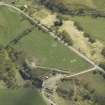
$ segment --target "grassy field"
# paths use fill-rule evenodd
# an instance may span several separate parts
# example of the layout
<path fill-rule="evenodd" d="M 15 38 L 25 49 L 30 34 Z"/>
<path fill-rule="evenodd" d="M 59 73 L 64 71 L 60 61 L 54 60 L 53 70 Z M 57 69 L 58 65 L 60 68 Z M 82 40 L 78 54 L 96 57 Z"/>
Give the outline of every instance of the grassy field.
<path fill-rule="evenodd" d="M 18 13 L 15 12 L 17 11 L 8 8 L 6 7 L 0 6 L 0 44 L 5 45 L 10 41 L 20 34 L 21 32 L 31 26 L 30 25 L 30 23 L 26 20 L 21 18 L 23 17 Z"/>
<path fill-rule="evenodd" d="M 14 90 L 10 90 L 6 89 L 8 90 L 0 90 L 0 105 L 46 105 L 46 104 L 39 93 L 37 93 L 39 92 L 34 89 L 22 89 Z"/>
<path fill-rule="evenodd" d="M 57 41 L 48 34 L 46 33 L 44 33 L 40 31 L 36 28 L 30 33 L 30 34 L 21 40 L 20 41 L 17 45 L 16 44 L 17 49 L 21 49 L 22 50 L 26 53 L 28 59 L 28 57 L 29 57 L 33 59 L 35 61 L 36 65 L 48 67 L 57 68 L 65 70 L 68 70 L 73 72 L 77 72 L 90 68 L 90 64 L 88 63 L 84 60 L 62 44 Z"/>
<path fill-rule="evenodd" d="M 75 21 L 82 27 L 84 31 L 88 33 L 92 36 L 93 36 L 98 39 L 104 43 L 105 43 L 105 18 L 93 18 L 89 16 L 81 17 L 83 16 L 78 17 L 80 16 L 73 16 L 75 17 L 70 17 L 71 20 Z"/>

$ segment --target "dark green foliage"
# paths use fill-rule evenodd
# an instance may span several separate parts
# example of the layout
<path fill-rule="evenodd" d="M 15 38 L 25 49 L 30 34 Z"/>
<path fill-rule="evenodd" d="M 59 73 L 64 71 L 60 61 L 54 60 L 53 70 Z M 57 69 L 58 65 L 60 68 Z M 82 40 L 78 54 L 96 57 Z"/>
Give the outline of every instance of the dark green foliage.
<path fill-rule="evenodd" d="M 105 47 L 104 47 L 101 52 L 101 53 L 105 58 Z"/>
<path fill-rule="evenodd" d="M 16 70 L 15 64 L 12 62 L 8 55 L 7 51 L 3 49 L 0 53 L 0 80 L 3 80 L 4 84 L 5 83 L 7 88 L 13 88 L 17 87 L 16 78 L 15 79 L 16 74 L 15 70 Z"/>
<path fill-rule="evenodd" d="M 64 98 L 65 99 L 71 99 L 74 93 L 74 91 L 72 90 L 69 91 L 61 89 L 62 88 L 57 88 L 57 90 L 56 91 L 59 96 Z"/>
<path fill-rule="evenodd" d="M 83 29 L 79 24 L 78 22 L 74 22 L 74 24 L 78 30 L 83 31 Z"/>
<path fill-rule="evenodd" d="M 98 65 L 105 70 L 105 62 L 102 62 Z"/>
<path fill-rule="evenodd" d="M 73 43 L 72 39 L 71 39 L 69 34 L 65 31 L 64 30 L 61 34 L 60 32 L 60 36 L 63 41 L 69 45 L 71 45 L 72 47 Z"/>

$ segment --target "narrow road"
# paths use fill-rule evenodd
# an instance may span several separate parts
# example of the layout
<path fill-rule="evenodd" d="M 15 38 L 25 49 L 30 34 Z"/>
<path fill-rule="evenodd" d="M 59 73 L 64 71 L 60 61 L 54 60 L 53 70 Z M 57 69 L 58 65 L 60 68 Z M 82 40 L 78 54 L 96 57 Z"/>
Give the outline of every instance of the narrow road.
<path fill-rule="evenodd" d="M 55 91 L 56 87 L 57 80 L 58 82 L 62 77 L 64 75 L 58 74 L 55 76 L 53 76 L 43 82 L 43 87 L 42 85 L 43 89 L 42 87 L 42 92 L 41 92 L 43 97 L 46 101 L 46 102 L 51 104 L 49 105 L 53 104 L 51 105 L 58 105 L 50 99 L 51 98 L 46 97 L 45 93 L 46 95 L 46 88 L 49 89 L 53 90 L 53 93 Z M 47 94 L 48 94 L 48 93 L 47 92 Z"/>
<path fill-rule="evenodd" d="M 42 90 L 41 93 L 42 96 L 45 101 L 46 101 L 47 105 L 52 105 L 50 104 L 54 105 L 58 105 L 52 101 L 45 96 L 44 93 L 45 95 L 44 90 Z"/>

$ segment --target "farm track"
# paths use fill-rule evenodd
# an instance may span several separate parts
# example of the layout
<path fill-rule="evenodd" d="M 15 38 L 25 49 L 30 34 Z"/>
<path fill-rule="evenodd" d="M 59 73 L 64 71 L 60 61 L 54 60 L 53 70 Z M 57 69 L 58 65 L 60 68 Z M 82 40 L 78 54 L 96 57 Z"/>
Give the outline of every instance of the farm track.
<path fill-rule="evenodd" d="M 104 73 L 105 73 L 104 69 L 103 69 L 100 67 L 87 57 L 71 46 L 64 45 L 66 46 L 75 53 L 79 55 L 80 57 L 84 59 L 88 62 L 94 66 L 93 68 L 86 70 L 85 71 L 74 74 L 67 76 L 64 77 L 68 78 L 73 77 L 86 73 L 90 72 L 94 70 L 98 70 Z M 16 10 L 22 14 L 29 20 L 31 21 L 38 26 L 42 28 L 46 31 L 53 37 L 58 39 L 60 42 L 64 44 L 64 42 L 62 42 L 60 38 L 56 36 L 56 34 L 50 31 L 49 33 L 49 30 L 49 29 L 45 27 L 43 26 L 45 25 L 43 25 L 36 20 L 35 20 L 31 17 L 22 11 L 18 8 L 9 4 L 8 4 L 1 2 L 0 3 L 1 6 L 6 6 L 12 8 Z M 48 103 L 52 103 L 53 105 L 57 105 L 45 96 L 44 95 L 42 92 L 43 97 Z M 61 71 L 63 70 L 61 70 L 55 69 L 60 72 Z M 44 68 L 46 67 L 42 67 L 40 68 Z"/>
<path fill-rule="evenodd" d="M 83 71 L 78 73 L 72 74 L 68 76 L 64 76 L 64 78 L 69 78 L 81 75 L 89 72 L 96 71 L 97 67 L 93 67 L 93 68 L 86 70 Z"/>

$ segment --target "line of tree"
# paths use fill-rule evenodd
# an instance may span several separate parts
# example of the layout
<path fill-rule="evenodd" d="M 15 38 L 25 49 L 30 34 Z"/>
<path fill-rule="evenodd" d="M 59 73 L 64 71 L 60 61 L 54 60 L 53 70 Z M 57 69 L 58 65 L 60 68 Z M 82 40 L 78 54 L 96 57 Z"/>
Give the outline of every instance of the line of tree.
<path fill-rule="evenodd" d="M 94 37 L 88 33 L 84 32 L 83 36 L 84 34 L 84 37 L 88 38 L 88 41 L 91 43 L 95 43 L 96 41 L 95 37 Z M 84 31 L 83 26 L 82 28 L 78 22 L 74 22 L 74 24 L 78 30 L 83 31 Z"/>
<path fill-rule="evenodd" d="M 70 36 L 66 31 L 61 31 L 63 32 L 59 32 L 56 34 L 61 40 L 65 42 L 65 44 L 67 44 L 71 46 L 73 45 L 73 42 Z"/>
<path fill-rule="evenodd" d="M 17 37 L 10 41 L 5 47 L 6 48 L 11 45 L 17 44 L 21 39 L 28 35 L 30 34 L 28 33 L 31 33 L 34 28 L 34 26 L 31 27 L 25 30 L 19 35 L 17 35 Z"/>
<path fill-rule="evenodd" d="M 71 15 L 76 16 L 76 15 L 83 16 L 89 15 L 95 17 L 105 17 L 105 12 L 104 11 L 100 11 L 96 9 L 81 5 L 81 7 L 79 8 L 75 8 L 77 7 L 69 4 L 69 7 L 68 7 L 62 3 L 60 2 L 56 2 L 53 0 L 37 0 L 40 4 L 44 5 L 49 9 L 56 12 L 59 12 L 63 14 L 67 14 Z"/>

